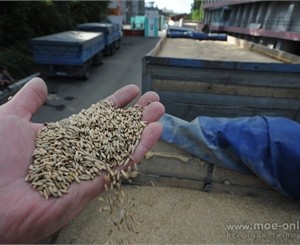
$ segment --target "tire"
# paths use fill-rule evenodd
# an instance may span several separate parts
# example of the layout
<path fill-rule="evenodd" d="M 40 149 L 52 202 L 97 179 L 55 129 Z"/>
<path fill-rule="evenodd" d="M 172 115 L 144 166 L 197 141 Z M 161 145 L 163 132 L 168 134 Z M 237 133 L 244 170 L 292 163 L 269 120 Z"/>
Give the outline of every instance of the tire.
<path fill-rule="evenodd" d="M 112 54 L 112 49 L 110 44 L 109 46 L 105 48 L 104 55 L 107 56 L 111 56 Z"/>
<path fill-rule="evenodd" d="M 83 74 L 82 78 L 85 80 L 88 80 L 90 76 L 90 67 L 91 69 L 90 64 L 90 62 L 86 62 L 83 66 Z"/>
<path fill-rule="evenodd" d="M 104 53 L 100 52 L 94 56 L 93 63 L 94 65 L 98 66 L 103 64 L 102 60 L 103 54 Z"/>
<path fill-rule="evenodd" d="M 110 53 L 111 57 L 115 52 L 116 54 L 116 43 L 115 42 L 111 44 L 110 47 Z"/>
<path fill-rule="evenodd" d="M 113 48 L 113 53 L 116 53 L 117 51 L 116 43 L 114 43 Z"/>
<path fill-rule="evenodd" d="M 116 49 L 120 49 L 121 43 L 121 39 L 120 39 L 116 41 Z"/>

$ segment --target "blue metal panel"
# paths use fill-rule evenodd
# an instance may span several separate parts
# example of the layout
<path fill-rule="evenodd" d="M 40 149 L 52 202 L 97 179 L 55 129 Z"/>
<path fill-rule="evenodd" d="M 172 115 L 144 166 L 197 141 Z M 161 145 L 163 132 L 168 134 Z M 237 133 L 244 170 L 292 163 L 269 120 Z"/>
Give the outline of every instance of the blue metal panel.
<path fill-rule="evenodd" d="M 94 23 L 88 23 L 80 24 L 77 26 L 77 30 L 83 31 L 94 32 L 100 32 L 104 33 L 105 45 L 106 46 L 108 46 L 120 38 L 121 34 L 119 30 L 119 26 L 117 24 L 107 23 L 101 23 L 96 22 Z"/>
<path fill-rule="evenodd" d="M 146 56 L 145 59 L 148 64 L 181 67 L 187 67 L 203 69 L 218 69 L 231 70 L 250 71 L 254 71 L 261 72 L 259 71 L 275 72 L 300 73 L 300 64 L 293 64 L 271 63 L 245 62 L 225 61 L 215 61 L 195 59 L 170 58 L 166 57 L 162 57 Z"/>
<path fill-rule="evenodd" d="M 101 32 L 106 33 L 112 34 L 114 30 L 114 28 L 113 24 L 109 23 L 93 22 L 95 23 L 89 23 L 79 24 L 77 27 L 78 30 L 83 31 Z"/>
<path fill-rule="evenodd" d="M 31 43 L 33 55 L 35 61 L 40 64 L 52 64 L 75 65 L 81 65 L 100 51 L 104 49 L 104 41 L 103 34 L 101 33 L 75 32 L 71 31 L 32 39 Z"/>
<path fill-rule="evenodd" d="M 120 39 L 121 37 L 121 32 L 119 24 L 113 24 L 114 28 L 114 39 L 115 41 Z"/>
<path fill-rule="evenodd" d="M 105 35 L 105 39 L 104 37 L 105 41 L 105 45 L 106 47 L 113 43 L 114 41 L 114 35 L 112 34 L 108 35 Z"/>

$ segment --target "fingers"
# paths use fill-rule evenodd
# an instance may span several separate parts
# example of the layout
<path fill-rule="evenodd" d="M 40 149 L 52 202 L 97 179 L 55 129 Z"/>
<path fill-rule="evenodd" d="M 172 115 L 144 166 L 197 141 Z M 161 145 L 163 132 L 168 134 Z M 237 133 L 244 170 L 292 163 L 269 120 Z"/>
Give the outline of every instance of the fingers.
<path fill-rule="evenodd" d="M 39 130 L 45 127 L 45 124 L 43 123 L 32 123 L 31 126 L 34 131 L 34 132 L 38 132 Z"/>
<path fill-rule="evenodd" d="M 148 123 L 154 122 L 159 120 L 162 116 L 164 114 L 165 110 L 164 106 L 159 102 L 152 102 L 152 103 L 148 105 L 148 106 L 144 108 L 142 120 Z"/>
<path fill-rule="evenodd" d="M 125 106 L 133 100 L 139 95 L 139 90 L 138 86 L 132 84 L 124 87 L 123 87 L 115 92 L 111 95 L 106 98 L 108 100 L 112 102 L 114 106 L 121 108 Z"/>
<path fill-rule="evenodd" d="M 159 139 L 163 129 L 160 123 L 156 122 L 152 122 L 145 128 L 142 134 L 140 143 L 138 145 L 135 150 L 135 152 L 131 155 L 131 159 L 132 159 L 134 163 L 138 163 L 142 160 L 144 156 L 156 143 Z"/>
<path fill-rule="evenodd" d="M 146 92 L 144 95 L 143 94 L 140 98 L 137 103 L 138 104 L 143 107 L 147 106 L 148 105 L 152 102 L 159 101 L 159 97 L 158 94 L 152 91 L 148 91 L 150 92 Z"/>
<path fill-rule="evenodd" d="M 133 84 L 123 87 L 118 90 L 113 94 L 107 97 L 106 99 L 112 101 L 113 105 L 120 108 L 124 107 L 138 96 L 140 91 L 139 92 L 139 87 Z M 159 101 L 159 97 L 157 93 L 156 93 L 152 91 L 146 93 L 140 97 L 137 103 L 143 107 L 147 106 L 148 105 L 152 102 Z"/>
<path fill-rule="evenodd" d="M 163 128 L 161 124 L 157 122 L 165 112 L 165 109 L 163 105 L 157 101 L 153 102 L 152 102 L 147 106 L 145 107 L 142 120 L 147 122 L 148 124 L 146 128 L 143 131 L 140 142 L 131 156 L 132 161 L 130 164 L 134 163 L 138 163 L 142 160 L 144 156 L 156 143 L 159 139 L 162 132 Z"/>
<path fill-rule="evenodd" d="M 32 79 L 20 90 L 18 92 L 11 100 L 4 105 L 6 109 L 10 111 L 10 112 L 25 118 L 30 119 L 33 113 L 37 111 L 47 99 L 47 87 L 44 81 L 40 78 L 37 77 Z"/>
<path fill-rule="evenodd" d="M 134 153 L 130 156 L 131 160 L 128 166 L 141 161 L 146 153 L 154 146 L 159 139 L 162 132 L 162 126 L 157 122 L 164 113 L 165 109 L 163 105 L 159 102 L 159 95 L 153 91 L 149 91 L 140 97 L 137 104 L 145 108 L 144 109 L 142 120 L 147 122 L 147 127 L 143 131 L 140 142 L 136 148 Z M 135 85 L 129 85 L 120 89 L 110 96 L 106 98 L 113 102 L 114 106 L 121 107 L 125 106 L 138 96 L 139 92 L 139 88 Z"/>
<path fill-rule="evenodd" d="M 141 96 L 137 103 L 143 107 L 144 107 L 143 117 L 142 120 L 147 122 L 148 123 L 154 122 L 159 120 L 162 115 L 164 114 L 165 110 L 164 106 L 159 102 L 160 99 L 158 94 L 152 91 L 150 91 Z"/>
<path fill-rule="evenodd" d="M 145 107 L 145 108 L 142 120 L 148 122 L 146 123 L 150 123 L 158 120 L 163 114 L 165 110 L 163 106 L 159 101 L 159 95 L 153 91 L 149 91 L 142 95 L 137 102 L 140 106 Z M 123 107 L 125 106 L 138 96 L 139 92 L 139 90 L 138 86 L 132 84 L 124 87 L 118 90 L 112 95 L 106 98 L 108 100 L 112 101 L 113 105 L 119 107 Z"/>

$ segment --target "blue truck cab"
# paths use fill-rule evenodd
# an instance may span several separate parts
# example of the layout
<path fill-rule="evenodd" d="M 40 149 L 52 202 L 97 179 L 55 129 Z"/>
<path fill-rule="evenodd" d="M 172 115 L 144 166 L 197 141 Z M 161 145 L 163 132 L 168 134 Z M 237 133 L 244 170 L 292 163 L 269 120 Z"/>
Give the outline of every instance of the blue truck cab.
<path fill-rule="evenodd" d="M 73 76 L 77 77 L 81 77 L 85 79 L 89 78 L 91 64 L 101 64 L 101 59 L 105 44 L 104 35 L 101 33 L 88 32 L 72 31 L 68 31 L 30 39 L 30 42 L 34 60 L 38 64 L 44 65 L 46 67 L 45 71 L 45 75 Z"/>
<path fill-rule="evenodd" d="M 121 38 L 121 32 L 118 24 L 95 22 L 93 23 L 88 23 L 80 24 L 77 26 L 77 30 L 81 31 L 94 32 L 100 32 L 104 34 L 105 44 L 105 49 L 104 54 L 107 55 L 113 55 L 120 46 Z"/>

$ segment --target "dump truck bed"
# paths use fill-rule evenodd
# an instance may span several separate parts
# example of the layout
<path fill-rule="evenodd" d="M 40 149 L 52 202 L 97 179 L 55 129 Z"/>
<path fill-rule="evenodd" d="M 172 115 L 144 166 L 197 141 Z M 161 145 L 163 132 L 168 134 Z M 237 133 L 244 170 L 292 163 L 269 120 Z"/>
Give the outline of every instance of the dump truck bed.
<path fill-rule="evenodd" d="M 163 37 L 155 48 L 143 58 L 143 92 L 152 90 L 158 93 L 166 108 L 167 113 L 189 121 L 200 115 L 226 117 L 252 116 L 257 115 L 284 116 L 300 122 L 299 114 L 300 102 L 299 98 L 300 90 L 300 65 L 283 63 L 260 54 L 237 47 L 226 42 L 212 41 L 203 41 L 184 39 L 170 39 Z"/>

